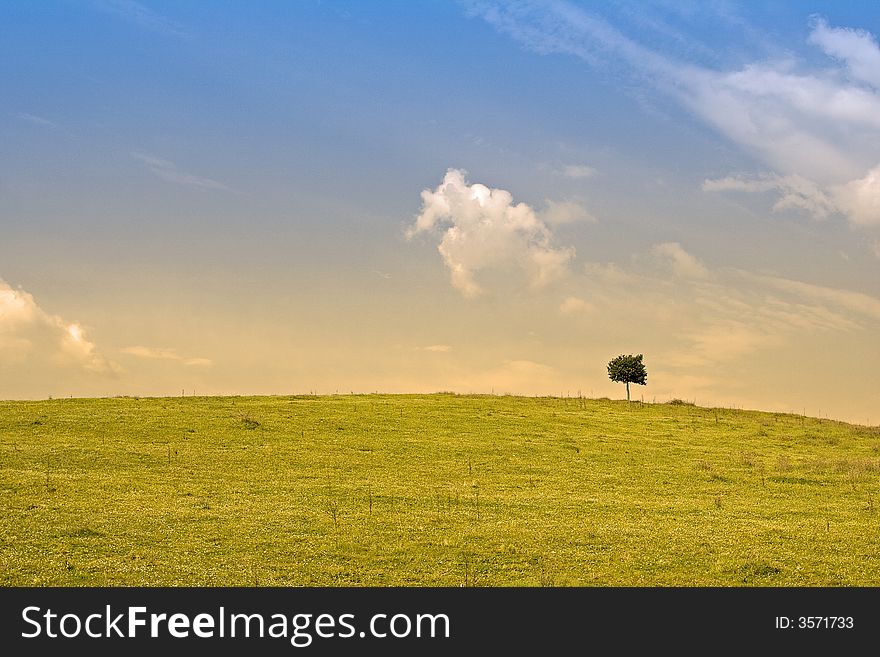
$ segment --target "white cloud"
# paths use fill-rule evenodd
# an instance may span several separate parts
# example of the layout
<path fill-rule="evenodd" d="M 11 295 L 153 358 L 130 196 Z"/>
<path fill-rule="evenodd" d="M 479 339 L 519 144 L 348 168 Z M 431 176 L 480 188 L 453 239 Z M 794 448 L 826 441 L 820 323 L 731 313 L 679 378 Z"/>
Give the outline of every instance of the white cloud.
<path fill-rule="evenodd" d="M 475 297 L 484 291 L 476 279 L 479 273 L 488 270 L 513 267 L 523 270 L 532 286 L 538 287 L 563 277 L 574 254 L 574 248 L 553 248 L 551 231 L 530 206 L 524 203 L 514 203 L 510 192 L 477 184 L 467 184 L 463 170 L 449 169 L 440 185 L 434 191 L 427 189 L 421 192 L 422 208 L 414 223 L 406 232 L 407 238 L 438 229 L 443 233 L 438 249 L 450 273 L 452 283 L 465 297 Z"/>
<path fill-rule="evenodd" d="M 861 226 L 871 226 L 880 225 L 880 165 L 871 170 L 862 178 L 832 188 L 837 207 L 849 217 L 852 223 Z"/>
<path fill-rule="evenodd" d="M 436 344 L 423 347 L 424 350 L 426 351 L 438 353 L 443 353 L 451 351 L 452 347 L 450 345 L 440 344 Z"/>
<path fill-rule="evenodd" d="M 565 165 L 560 169 L 560 172 L 563 176 L 574 179 L 583 179 L 591 177 L 597 173 L 596 169 L 587 165 L 581 164 L 571 164 Z"/>
<path fill-rule="evenodd" d="M 877 163 L 876 143 L 880 122 L 880 98 L 871 91 L 850 85 L 838 79 L 818 74 L 801 74 L 789 70 L 791 64 L 787 62 L 751 64 L 738 71 L 726 72 L 682 70 L 678 75 L 686 91 L 680 98 L 699 117 L 783 175 L 795 174 L 825 184 L 847 180 Z"/>
<path fill-rule="evenodd" d="M 825 20 L 820 18 L 815 23 L 809 38 L 810 42 L 816 44 L 827 54 L 844 62 L 852 79 L 863 81 L 880 90 L 880 48 L 872 35 L 866 31 L 844 28 L 831 28 Z"/>
<path fill-rule="evenodd" d="M 23 324 L 31 323 L 41 311 L 30 294 L 22 290 L 15 290 L 0 278 L 0 328 L 8 331 L 14 329 Z"/>
<path fill-rule="evenodd" d="M 839 212 L 855 226 L 880 225 L 878 166 L 880 147 L 880 48 L 872 35 L 862 30 L 831 27 L 823 20 L 814 20 L 808 41 L 829 56 L 829 67 L 810 69 L 805 62 L 790 58 L 755 62 L 734 70 L 717 70 L 667 57 L 632 40 L 605 21 L 564 0 L 542 3 L 527 0 L 515 3 L 475 2 L 470 11 L 538 53 L 568 53 L 594 65 L 624 65 L 645 84 L 672 97 L 691 113 L 772 169 L 774 174 L 737 188 L 743 191 L 775 191 L 781 194 L 773 209 L 800 208 L 820 217 Z M 733 187 L 731 178 L 705 188 L 718 191 Z"/>
<path fill-rule="evenodd" d="M 157 348 L 138 345 L 120 349 L 121 353 L 146 359 L 165 360 L 181 362 L 185 365 L 190 366 L 210 366 L 214 363 L 209 359 L 203 358 L 188 358 L 180 356 L 175 349 L 169 348 Z"/>
<path fill-rule="evenodd" d="M 88 339 L 82 326 L 46 312 L 37 304 L 32 295 L 20 289 L 14 289 L 0 278 L 0 353 L 4 361 L 31 364 L 40 362 L 54 366 L 70 366 L 101 374 L 112 374 L 122 371 L 120 367 L 100 354 L 93 343 Z"/>
<path fill-rule="evenodd" d="M 595 223 L 596 219 L 581 203 L 574 201 L 555 201 L 548 199 L 545 202 L 545 207 L 539 214 L 540 219 L 550 225 L 559 225 L 572 223 L 580 221 Z"/>
<path fill-rule="evenodd" d="M 215 180 L 180 171 L 173 162 L 152 155 L 136 152 L 132 152 L 131 156 L 145 164 L 149 171 L 158 177 L 168 182 L 199 188 L 231 191 L 229 187 Z"/>
<path fill-rule="evenodd" d="M 703 264 L 696 258 L 684 250 L 679 243 L 673 242 L 657 244 L 652 247 L 652 252 L 670 263 L 673 272 L 676 276 L 699 279 L 708 277 L 709 273 Z"/>

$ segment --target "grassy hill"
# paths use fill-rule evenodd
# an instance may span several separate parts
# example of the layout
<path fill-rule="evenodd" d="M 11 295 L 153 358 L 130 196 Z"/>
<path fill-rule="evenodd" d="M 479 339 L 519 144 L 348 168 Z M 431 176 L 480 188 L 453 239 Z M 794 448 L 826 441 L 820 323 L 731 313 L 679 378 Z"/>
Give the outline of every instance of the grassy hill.
<path fill-rule="evenodd" d="M 71 399 L 0 404 L 0 585 L 528 585 L 880 586 L 880 430 L 794 415 L 621 401 L 435 394 L 349 396 Z"/>

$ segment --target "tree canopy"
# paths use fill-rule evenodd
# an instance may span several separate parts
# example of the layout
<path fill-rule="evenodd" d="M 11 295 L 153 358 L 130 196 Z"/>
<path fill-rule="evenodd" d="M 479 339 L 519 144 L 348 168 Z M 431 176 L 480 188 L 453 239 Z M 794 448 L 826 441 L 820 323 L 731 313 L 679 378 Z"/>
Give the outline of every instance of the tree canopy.
<path fill-rule="evenodd" d="M 620 355 L 611 360 L 608 364 L 608 374 L 610 379 L 615 382 L 622 382 L 626 384 L 627 396 L 627 400 L 630 400 L 630 393 L 629 384 L 633 383 L 641 385 L 646 385 L 647 377 L 646 369 L 643 363 L 643 354 L 636 355 Z"/>

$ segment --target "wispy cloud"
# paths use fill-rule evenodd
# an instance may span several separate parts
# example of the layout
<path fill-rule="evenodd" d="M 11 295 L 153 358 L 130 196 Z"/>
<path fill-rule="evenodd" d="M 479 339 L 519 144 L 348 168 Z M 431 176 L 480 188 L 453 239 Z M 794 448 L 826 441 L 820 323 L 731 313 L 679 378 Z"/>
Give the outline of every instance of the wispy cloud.
<path fill-rule="evenodd" d="M 151 173 L 168 182 L 198 188 L 232 191 L 228 186 L 213 179 L 199 176 L 179 170 L 175 163 L 152 155 L 139 152 L 132 152 L 131 156 L 144 164 Z"/>
<path fill-rule="evenodd" d="M 143 358 L 165 360 L 180 360 L 180 358 L 173 349 L 163 348 L 153 348 L 142 346 L 131 346 L 119 350 L 123 353 L 136 356 Z"/>
<path fill-rule="evenodd" d="M 589 262 L 584 264 L 583 271 L 587 278 L 605 284 L 615 286 L 628 286 L 640 283 L 640 277 L 612 263 L 603 263 Z"/>
<path fill-rule="evenodd" d="M 562 315 L 572 315 L 592 311 L 595 307 L 591 304 L 583 299 L 573 296 L 568 296 L 560 305 L 559 310 Z"/>
<path fill-rule="evenodd" d="M 779 277 L 751 274 L 744 272 L 739 272 L 744 276 L 748 276 L 752 281 L 762 282 L 778 290 L 796 295 L 802 298 L 818 302 L 830 304 L 835 307 L 845 309 L 874 320 L 880 320 L 880 299 L 867 294 L 843 289 L 827 287 Z"/>
<path fill-rule="evenodd" d="M 684 334 L 689 343 L 687 349 L 677 353 L 673 352 L 665 361 L 668 365 L 682 367 L 711 365 L 740 358 L 763 348 L 769 348 L 782 342 L 782 337 L 767 330 L 763 327 L 731 319 L 726 319 L 715 322 L 695 332 Z"/>
<path fill-rule="evenodd" d="M 803 210 L 822 220 L 835 212 L 847 216 L 852 224 L 866 227 L 880 224 L 880 165 L 867 172 L 865 176 L 839 185 L 829 185 L 824 190 L 817 184 L 798 175 L 780 176 L 771 174 L 751 178 L 734 176 L 704 181 L 703 191 L 777 192 L 778 197 L 771 209 L 775 212 L 787 209 Z"/>
<path fill-rule="evenodd" d="M 782 176 L 771 174 L 753 177 L 730 176 L 718 179 L 706 179 L 703 184 L 703 190 L 712 192 L 735 191 L 752 193 L 767 192 L 775 192 L 779 197 L 772 207 L 773 211 L 781 211 L 787 209 L 800 209 L 808 212 L 817 218 L 826 218 L 829 214 L 839 211 L 835 201 L 815 183 L 797 175 Z"/>
<path fill-rule="evenodd" d="M 677 100 L 682 107 L 772 169 L 772 174 L 762 179 L 744 178 L 740 191 L 775 191 L 781 196 L 775 208 L 799 208 L 815 214 L 840 213 L 856 226 L 880 225 L 880 82 L 880 49 L 874 36 L 863 30 L 831 27 L 822 19 L 813 20 L 808 41 L 829 57 L 829 67 L 810 69 L 806 63 L 792 58 L 753 62 L 735 70 L 717 70 L 662 54 L 633 40 L 601 18 L 565 0 L 472 3 L 470 11 L 537 53 L 563 53 L 573 55 L 594 66 L 613 64 L 640 78 L 641 83 Z M 723 184 L 708 185 L 705 189 L 717 191 L 734 187 L 730 178 Z"/>
<path fill-rule="evenodd" d="M 592 177 L 597 173 L 596 169 L 590 166 L 582 164 L 569 164 L 561 167 L 559 171 L 560 174 L 568 178 L 577 179 L 584 179 Z"/>
<path fill-rule="evenodd" d="M 189 36 L 181 25 L 159 14 L 142 4 L 133 0 L 93 0 L 93 6 L 100 10 L 114 15 L 144 29 L 170 36 L 183 37 Z"/>
<path fill-rule="evenodd" d="M 210 366 L 214 363 L 209 359 L 203 358 L 193 358 L 180 356 L 175 349 L 169 348 L 158 348 L 137 345 L 120 349 L 122 353 L 146 359 L 165 360 L 179 362 L 188 366 Z"/>
<path fill-rule="evenodd" d="M 759 351 L 796 343 L 802 338 L 833 332 L 843 335 L 855 331 L 872 331 L 880 328 L 880 299 L 860 292 L 817 285 L 800 281 L 730 268 L 710 268 L 677 243 L 655 244 L 650 251 L 654 258 L 636 258 L 625 268 L 593 264 L 585 268 L 585 284 L 577 298 L 589 298 L 602 315 L 611 315 L 634 326 L 650 325 L 653 334 L 660 336 L 664 351 L 654 355 L 669 367 L 698 368 L 737 360 Z"/>
<path fill-rule="evenodd" d="M 452 349 L 451 345 L 441 344 L 436 344 L 423 347 L 423 350 L 431 352 L 440 353 L 445 353 L 451 351 Z"/>
<path fill-rule="evenodd" d="M 679 243 L 671 242 L 657 244 L 652 247 L 652 252 L 669 263 L 674 274 L 681 277 L 688 278 L 704 279 L 709 277 L 709 273 L 705 266 L 695 257 L 684 250 Z"/>
<path fill-rule="evenodd" d="M 203 358 L 183 358 L 182 360 L 183 364 L 187 366 L 208 367 L 213 365 L 213 361 L 211 359 Z"/>
<path fill-rule="evenodd" d="M 548 199 L 545 202 L 545 207 L 539 214 L 540 219 L 551 225 L 559 225 L 572 223 L 581 221 L 595 223 L 597 220 L 580 202 L 568 200 L 564 201 L 555 201 Z"/>
<path fill-rule="evenodd" d="M 449 169 L 440 185 L 435 190 L 423 189 L 421 211 L 406 232 L 407 238 L 439 229 L 442 234 L 438 249 L 450 273 L 452 283 L 465 297 L 476 297 L 485 291 L 477 281 L 477 274 L 487 270 L 504 270 L 510 267 L 524 271 L 531 285 L 538 287 L 563 277 L 574 254 L 574 248 L 554 248 L 552 231 L 530 206 L 524 203 L 515 203 L 509 191 L 466 182 L 464 170 Z"/>
<path fill-rule="evenodd" d="M 47 127 L 56 128 L 58 127 L 57 123 L 43 117 L 24 112 L 16 113 L 16 117 L 20 119 L 36 125 Z"/>

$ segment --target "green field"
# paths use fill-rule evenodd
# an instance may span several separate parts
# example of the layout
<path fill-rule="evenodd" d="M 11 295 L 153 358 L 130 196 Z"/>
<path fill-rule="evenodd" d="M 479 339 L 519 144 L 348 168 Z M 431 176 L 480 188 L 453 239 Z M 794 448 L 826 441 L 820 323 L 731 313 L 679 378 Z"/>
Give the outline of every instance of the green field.
<path fill-rule="evenodd" d="M 880 586 L 880 430 L 795 415 L 606 400 L 437 394 L 336 396 L 68 399 L 33 402 L 0 402 L 0 584 L 8 586 L 115 585 L 618 586 L 622 585 L 815 586 Z"/>

